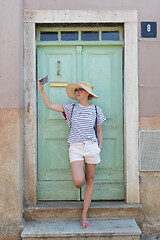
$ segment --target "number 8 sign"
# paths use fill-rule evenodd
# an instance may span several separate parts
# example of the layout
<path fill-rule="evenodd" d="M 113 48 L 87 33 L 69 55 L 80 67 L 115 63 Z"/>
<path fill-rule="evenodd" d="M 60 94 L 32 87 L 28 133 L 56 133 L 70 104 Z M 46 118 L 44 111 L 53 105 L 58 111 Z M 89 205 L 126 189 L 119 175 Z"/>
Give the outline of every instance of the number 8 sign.
<path fill-rule="evenodd" d="M 157 36 L 157 22 L 141 22 L 141 37 L 146 38 L 156 38 Z"/>
<path fill-rule="evenodd" d="M 147 32 L 151 32 L 151 25 L 149 24 L 147 24 Z"/>

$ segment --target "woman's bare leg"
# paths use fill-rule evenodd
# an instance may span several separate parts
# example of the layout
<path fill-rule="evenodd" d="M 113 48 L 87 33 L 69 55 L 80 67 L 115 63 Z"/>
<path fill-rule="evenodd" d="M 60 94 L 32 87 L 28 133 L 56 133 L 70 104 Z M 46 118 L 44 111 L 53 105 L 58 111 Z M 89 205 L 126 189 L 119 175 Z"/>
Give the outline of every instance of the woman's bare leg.
<path fill-rule="evenodd" d="M 82 219 L 81 217 L 83 227 L 85 227 L 85 222 L 87 228 L 87 214 L 91 201 L 93 193 L 94 183 L 94 178 L 96 166 L 96 164 L 89 164 L 85 163 L 85 175 L 84 172 L 83 168 L 84 164 L 84 161 L 75 161 L 71 163 L 72 178 L 74 183 L 76 187 L 81 187 L 82 184 L 84 180 L 85 177 L 86 181 L 86 186 L 84 196 L 83 208 L 82 215 Z"/>
<path fill-rule="evenodd" d="M 71 166 L 72 176 L 73 181 L 76 187 L 81 187 L 82 184 L 84 180 L 85 176 L 83 168 L 84 164 L 84 161 L 73 161 L 75 162 L 71 162 Z"/>
<path fill-rule="evenodd" d="M 96 164 L 89 164 L 85 163 L 85 170 L 86 186 L 84 196 L 83 210 L 82 213 L 82 221 L 87 221 L 87 214 L 91 201 L 93 193 L 94 185 L 94 178 L 96 166 Z"/>

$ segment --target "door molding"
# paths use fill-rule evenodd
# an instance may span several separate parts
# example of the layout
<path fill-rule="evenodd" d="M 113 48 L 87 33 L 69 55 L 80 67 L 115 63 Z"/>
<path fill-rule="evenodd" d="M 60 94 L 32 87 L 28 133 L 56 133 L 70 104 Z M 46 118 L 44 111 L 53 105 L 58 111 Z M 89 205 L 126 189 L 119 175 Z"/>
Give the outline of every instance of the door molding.
<path fill-rule="evenodd" d="M 139 183 L 138 160 L 138 132 L 139 128 L 138 121 L 139 116 L 138 105 L 138 21 L 138 14 L 137 10 L 60 10 L 25 10 L 24 13 L 24 171 L 25 181 L 24 185 L 25 201 L 26 204 L 37 204 L 37 125 L 36 80 L 36 23 L 78 23 L 82 22 L 99 23 L 124 23 L 124 71 L 123 75 L 124 95 L 124 167 L 125 189 L 125 201 L 128 203 L 139 203 Z"/>

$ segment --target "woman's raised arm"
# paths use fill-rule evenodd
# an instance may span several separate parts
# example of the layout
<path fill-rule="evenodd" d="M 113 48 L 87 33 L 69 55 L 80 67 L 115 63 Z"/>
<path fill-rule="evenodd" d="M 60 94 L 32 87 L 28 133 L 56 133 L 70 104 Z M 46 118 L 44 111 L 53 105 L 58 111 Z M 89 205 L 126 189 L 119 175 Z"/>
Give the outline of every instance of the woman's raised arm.
<path fill-rule="evenodd" d="M 59 112 L 64 112 L 63 106 L 59 104 L 52 104 L 48 98 L 44 90 L 43 85 L 40 84 L 40 80 L 42 79 L 39 79 L 38 82 L 38 87 L 42 98 L 44 103 L 48 109 L 49 109 Z"/>

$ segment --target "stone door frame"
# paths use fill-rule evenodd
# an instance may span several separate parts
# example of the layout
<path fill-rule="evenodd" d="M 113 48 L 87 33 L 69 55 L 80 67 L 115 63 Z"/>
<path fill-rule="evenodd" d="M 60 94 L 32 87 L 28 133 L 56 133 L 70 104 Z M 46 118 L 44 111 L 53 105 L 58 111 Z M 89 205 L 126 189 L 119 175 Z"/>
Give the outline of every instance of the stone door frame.
<path fill-rule="evenodd" d="M 37 122 L 36 77 L 36 24 L 39 23 L 96 23 L 124 23 L 124 58 L 123 67 L 124 65 L 123 74 L 124 96 L 124 168 L 125 190 L 125 199 L 126 203 L 139 203 L 139 183 L 138 160 L 138 133 L 139 129 L 138 92 L 138 14 L 137 10 L 28 10 L 30 11 L 25 10 L 24 13 L 24 176 L 25 180 L 24 184 L 25 204 L 37 204 Z"/>

